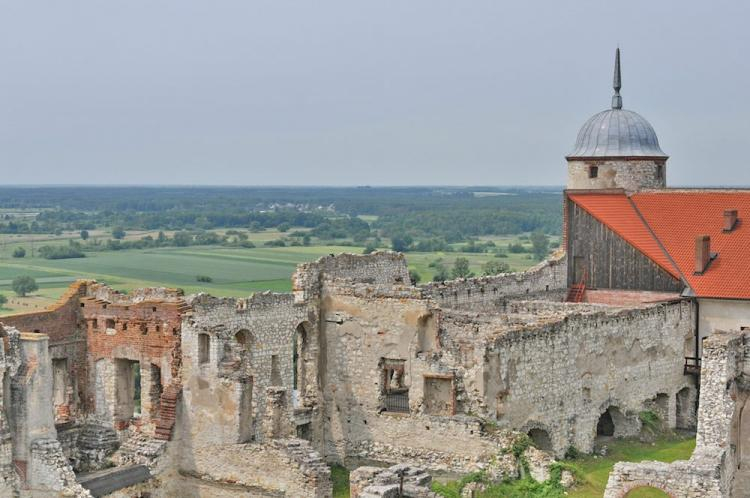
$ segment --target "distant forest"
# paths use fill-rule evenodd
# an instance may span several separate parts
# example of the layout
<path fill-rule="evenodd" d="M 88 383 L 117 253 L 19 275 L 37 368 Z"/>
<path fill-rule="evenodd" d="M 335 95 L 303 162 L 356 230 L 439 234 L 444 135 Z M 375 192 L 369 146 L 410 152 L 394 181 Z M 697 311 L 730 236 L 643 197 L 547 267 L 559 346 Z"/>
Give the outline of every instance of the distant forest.
<path fill-rule="evenodd" d="M 206 230 L 221 228 L 265 229 L 291 226 L 311 228 L 321 238 L 363 237 L 374 233 L 389 238 L 406 237 L 418 240 L 434 238 L 450 243 L 459 242 L 483 235 L 506 235 L 537 231 L 553 234 L 560 234 L 562 201 L 561 188 L 418 187 L 360 187 L 354 188 L 312 187 L 0 187 L 0 233 L 53 233 L 62 230 L 86 230 L 115 226 L 130 230 Z"/>

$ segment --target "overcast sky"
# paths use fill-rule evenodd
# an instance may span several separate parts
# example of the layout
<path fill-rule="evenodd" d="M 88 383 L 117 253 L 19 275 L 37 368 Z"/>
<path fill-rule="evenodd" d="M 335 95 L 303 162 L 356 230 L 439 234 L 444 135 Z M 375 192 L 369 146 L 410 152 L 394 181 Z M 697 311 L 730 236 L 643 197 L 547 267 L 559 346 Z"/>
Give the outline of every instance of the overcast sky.
<path fill-rule="evenodd" d="M 126 0 L 0 0 L 0 166 L 5 184 L 416 185 L 563 185 L 566 171 L 564 156 L 571 150 L 579 127 L 593 114 L 610 106 L 613 54 L 618 42 L 622 51 L 623 107 L 639 112 L 653 124 L 668 160 L 668 182 L 672 185 L 750 185 L 748 149 L 750 142 L 750 1 L 594 1 L 406 0 L 390 1 Z"/>

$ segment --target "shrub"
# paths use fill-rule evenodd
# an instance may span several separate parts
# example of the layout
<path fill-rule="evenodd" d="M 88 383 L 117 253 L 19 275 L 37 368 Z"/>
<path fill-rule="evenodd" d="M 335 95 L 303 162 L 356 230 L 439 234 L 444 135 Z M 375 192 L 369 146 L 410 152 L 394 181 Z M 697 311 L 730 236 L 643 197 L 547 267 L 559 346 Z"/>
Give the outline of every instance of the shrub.
<path fill-rule="evenodd" d="M 0 308 L 2 308 L 7 302 L 7 298 L 5 295 L 1 294 L 0 295 Z"/>
<path fill-rule="evenodd" d="M 12 254 L 13 258 L 21 258 L 25 257 L 26 253 L 26 250 L 22 247 L 18 247 L 16 248 L 15 248 Z"/>
<path fill-rule="evenodd" d="M 286 245 L 285 241 L 281 239 L 275 239 L 273 240 L 265 241 L 264 246 L 271 247 L 285 247 Z"/>
<path fill-rule="evenodd" d="M 126 233 L 123 228 L 124 227 L 118 226 L 117 226 L 112 229 L 112 237 L 119 240 L 119 239 L 123 239 L 125 237 Z"/>
<path fill-rule="evenodd" d="M 197 274 L 196 279 L 198 282 L 204 282 L 209 283 L 213 281 L 212 277 L 205 275 L 198 275 Z"/>
<path fill-rule="evenodd" d="M 79 246 L 75 245 L 61 246 L 63 245 L 55 246 L 46 245 L 39 248 L 39 255 L 45 259 L 52 259 L 50 260 L 58 259 L 81 258 L 85 257 L 85 255 L 82 251 Z"/>

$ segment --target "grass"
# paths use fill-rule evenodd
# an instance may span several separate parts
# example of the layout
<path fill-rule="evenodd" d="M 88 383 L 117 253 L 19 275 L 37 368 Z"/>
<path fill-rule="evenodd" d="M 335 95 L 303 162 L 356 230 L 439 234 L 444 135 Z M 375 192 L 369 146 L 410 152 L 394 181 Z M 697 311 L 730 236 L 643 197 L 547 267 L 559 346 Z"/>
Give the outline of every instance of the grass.
<path fill-rule="evenodd" d="M 558 468 L 574 469 L 579 484 L 569 491 L 564 491 L 555 478 L 543 483 L 538 483 L 530 479 L 524 479 L 488 485 L 487 489 L 479 494 L 480 498 L 602 498 L 609 475 L 615 463 L 620 461 L 637 462 L 647 460 L 654 460 L 666 462 L 689 459 L 695 446 L 695 439 L 672 435 L 663 437 L 652 443 L 643 443 L 636 440 L 615 440 L 611 442 L 607 456 L 603 457 L 588 455 L 561 462 Z M 458 480 L 445 483 L 433 482 L 433 490 L 446 498 L 460 498 L 462 489 L 465 484 L 477 479 L 478 475 L 470 474 Z M 662 498 L 668 495 L 654 488 L 640 488 L 630 492 L 626 498 Z"/>
<path fill-rule="evenodd" d="M 94 279 L 108 284 L 119 290 L 127 291 L 135 288 L 153 286 L 177 287 L 184 289 L 186 293 L 205 292 L 218 296 L 246 296 L 254 292 L 269 290 L 280 292 L 291 291 L 291 276 L 297 264 L 314 260 L 324 255 L 345 252 L 362 253 L 364 247 L 333 245 L 270 247 L 243 248 L 215 246 L 167 247 L 152 249 L 90 252 L 83 258 L 48 260 L 32 255 L 27 246 L 27 256 L 23 258 L 10 258 L 12 248 L 27 243 L 30 236 L 6 236 L 0 246 L 0 292 L 9 298 L 9 302 L 0 314 L 41 309 L 55 301 L 67 288 L 72 281 L 79 278 Z M 424 283 L 431 279 L 434 271 L 428 264 L 441 257 L 449 270 L 457 257 L 466 257 L 470 262 L 470 270 L 480 276 L 482 272 L 481 267 L 485 262 L 494 259 L 494 255 L 483 253 L 415 253 L 407 253 L 410 270 L 416 271 Z M 20 275 L 28 275 L 36 278 L 40 290 L 25 298 L 15 298 L 11 289 L 12 279 Z M 499 260 L 509 263 L 514 270 L 523 270 L 537 263 L 525 254 L 511 254 Z M 248 235 L 256 242 L 278 238 L 281 234 L 273 229 Z M 67 233 L 57 237 L 45 236 L 59 244 L 77 234 Z M 211 277 L 212 282 L 197 282 L 198 274 Z M 497 242 L 504 244 L 515 239 L 497 237 Z"/>
<path fill-rule="evenodd" d="M 350 493 L 349 470 L 341 466 L 335 465 L 331 467 L 331 476 L 333 487 L 333 498 L 349 498 Z"/>
<path fill-rule="evenodd" d="M 580 470 L 581 484 L 569 492 L 568 498 L 602 498 L 609 475 L 615 463 L 620 461 L 635 462 L 650 460 L 666 462 L 689 459 L 695 447 L 695 438 L 674 437 L 660 439 L 654 443 L 642 443 L 630 440 L 615 440 L 609 445 L 607 457 L 584 456 L 571 462 Z M 643 489 L 629 493 L 628 498 L 654 498 L 664 496 L 664 494 L 659 494 L 658 490 Z"/>

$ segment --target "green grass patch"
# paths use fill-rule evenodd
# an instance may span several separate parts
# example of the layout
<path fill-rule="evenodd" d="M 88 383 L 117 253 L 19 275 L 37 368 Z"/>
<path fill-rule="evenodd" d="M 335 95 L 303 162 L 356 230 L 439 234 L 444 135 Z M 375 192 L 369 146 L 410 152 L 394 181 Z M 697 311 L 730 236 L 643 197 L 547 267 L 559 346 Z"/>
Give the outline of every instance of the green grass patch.
<path fill-rule="evenodd" d="M 331 476 L 333 487 L 333 498 L 349 498 L 350 492 L 349 470 L 342 466 L 334 465 L 331 468 Z"/>
<path fill-rule="evenodd" d="M 569 491 L 568 498 L 602 498 L 609 475 L 615 463 L 620 461 L 637 462 L 648 460 L 667 462 L 689 459 L 695 447 L 695 439 L 675 436 L 662 438 L 652 443 L 643 443 L 631 440 L 615 440 L 609 445 L 607 457 L 598 457 L 587 455 L 570 462 L 579 470 L 580 485 L 574 489 Z M 657 494 L 632 495 L 634 496 L 645 497 L 664 496 Z M 638 492 L 651 493 L 659 490 L 645 489 Z"/>

